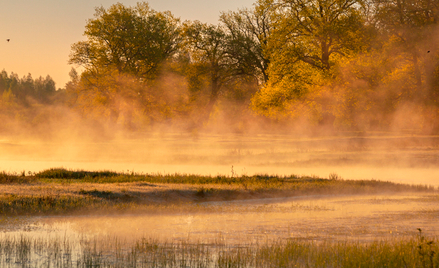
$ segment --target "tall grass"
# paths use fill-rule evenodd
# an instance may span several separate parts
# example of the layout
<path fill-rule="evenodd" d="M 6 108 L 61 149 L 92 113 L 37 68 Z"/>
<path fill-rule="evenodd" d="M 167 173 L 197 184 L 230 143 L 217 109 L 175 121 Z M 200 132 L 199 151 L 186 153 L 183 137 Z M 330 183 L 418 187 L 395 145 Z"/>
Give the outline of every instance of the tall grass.
<path fill-rule="evenodd" d="M 63 237 L 47 238 L 30 238 L 23 235 L 16 237 L 10 237 L 4 234 L 0 239 L 0 267 L 7 267 L 216 267 L 220 268 L 225 267 L 331 267 L 413 267 L 432 268 L 439 267 L 438 239 L 428 239 L 421 234 L 417 237 L 395 240 L 385 240 L 368 243 L 350 242 L 325 242 L 321 243 L 295 240 L 279 241 L 272 244 L 231 246 L 219 243 L 215 244 L 189 243 L 183 241 L 171 243 L 155 241 L 151 239 L 141 238 L 131 244 L 114 238 L 96 239 L 89 239 L 81 238 L 75 241 Z"/>
<path fill-rule="evenodd" d="M 331 173 L 328 179 L 314 176 L 299 176 L 295 175 L 285 176 L 264 175 L 242 176 L 225 176 L 221 175 L 215 176 L 209 176 L 186 174 L 137 174 L 133 172 L 123 173 L 119 173 L 108 171 L 98 171 L 94 172 L 79 170 L 68 170 L 61 168 L 56 168 L 43 171 L 35 174 L 35 178 L 42 182 L 63 183 L 118 183 L 141 182 L 151 183 L 172 184 L 207 185 L 207 184 L 240 186 L 247 189 L 259 190 L 262 189 L 314 189 L 318 191 L 321 188 L 336 187 L 340 189 L 345 188 L 350 191 L 361 188 L 373 190 L 374 189 L 404 191 L 402 190 L 421 191 L 434 191 L 435 187 L 424 185 L 409 185 L 382 181 L 374 180 L 343 180 L 336 173 Z"/>

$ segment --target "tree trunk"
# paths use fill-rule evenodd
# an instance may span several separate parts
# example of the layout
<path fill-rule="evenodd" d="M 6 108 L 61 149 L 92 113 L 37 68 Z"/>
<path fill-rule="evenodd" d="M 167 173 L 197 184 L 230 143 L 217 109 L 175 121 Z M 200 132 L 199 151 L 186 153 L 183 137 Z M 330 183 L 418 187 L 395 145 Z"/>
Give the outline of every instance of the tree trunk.
<path fill-rule="evenodd" d="M 329 58 L 330 55 L 329 50 L 329 46 L 325 41 L 321 43 L 321 51 L 322 53 L 321 60 L 323 67 L 323 69 L 328 70 L 330 69 Z"/>
<path fill-rule="evenodd" d="M 211 91 L 209 99 L 209 102 L 206 111 L 206 119 L 208 119 L 209 118 L 214 106 L 217 101 L 219 93 L 220 87 L 217 77 L 213 77 L 211 83 Z"/>

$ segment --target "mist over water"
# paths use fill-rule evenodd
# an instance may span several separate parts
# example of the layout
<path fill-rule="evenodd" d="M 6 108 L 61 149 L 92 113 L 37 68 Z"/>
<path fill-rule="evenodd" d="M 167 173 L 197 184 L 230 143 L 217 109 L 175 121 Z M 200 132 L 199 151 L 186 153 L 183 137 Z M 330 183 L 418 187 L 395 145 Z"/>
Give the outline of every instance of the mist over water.
<path fill-rule="evenodd" d="M 328 136 L 304 136 L 265 134 L 256 135 L 244 134 L 193 134 L 168 132 L 152 134 L 142 136 L 95 140 L 42 141 L 7 138 L 0 141 L 0 169 L 9 172 L 36 172 L 55 167 L 62 167 L 74 170 L 100 171 L 107 170 L 130 173 L 190 174 L 238 176 L 258 174 L 281 175 L 313 175 L 324 178 L 334 173 L 344 179 L 372 179 L 402 183 L 439 186 L 438 173 L 439 137 L 388 133 L 379 133 L 364 135 L 358 133 Z M 0 229 L 5 237 L 63 240 L 71 241 L 73 252 L 80 252 L 85 241 L 99 241 L 103 246 L 112 241 L 121 241 L 129 246 L 143 238 L 152 239 L 161 243 L 198 243 L 217 245 L 222 244 L 232 247 L 253 246 L 292 239 L 321 242 L 330 241 L 355 241 L 368 243 L 380 239 L 397 239 L 416 236 L 418 227 L 431 236 L 438 235 L 437 193 L 389 193 L 370 195 L 318 195 L 219 202 L 204 202 L 185 205 L 194 207 L 192 212 L 170 213 L 165 209 L 159 213 L 127 213 L 104 215 L 23 217 L 0 223 Z"/>
<path fill-rule="evenodd" d="M 439 186 L 439 182 L 437 178 L 439 162 L 439 136 L 418 136 L 399 134 L 378 134 L 366 136 L 350 135 L 310 137 L 296 137 L 292 135 L 272 135 L 206 134 L 162 133 L 160 134 L 148 134 L 143 137 L 135 137 L 96 141 L 43 142 L 6 139 L 0 140 L 0 169 L 7 172 L 38 172 L 46 169 L 60 167 L 75 170 L 108 170 L 122 172 L 173 174 L 224 175 L 235 176 L 260 174 L 277 175 L 314 175 L 325 179 L 333 172 L 345 179 L 372 179 L 402 183 Z"/>
<path fill-rule="evenodd" d="M 344 241 L 348 240 L 366 242 L 384 238 L 409 237 L 416 234 L 415 226 L 433 235 L 439 234 L 439 230 L 434 220 L 438 217 L 428 212 L 435 209 L 434 203 L 426 203 L 426 199 L 435 197 L 428 195 L 405 194 L 391 195 L 335 196 L 317 196 L 247 200 L 243 201 L 209 202 L 199 204 L 208 208 L 213 212 L 207 213 L 159 214 L 149 215 L 138 214 L 105 216 L 41 217 L 30 219 L 25 228 L 2 227 L 8 235 L 25 235 L 37 238 L 47 236 L 77 239 L 81 237 L 91 239 L 101 239 L 116 238 L 129 242 L 134 242 L 143 237 L 164 241 L 183 241 L 195 243 L 223 243 L 234 246 L 247 244 L 248 245 L 290 239 L 300 239 L 318 241 Z"/>
<path fill-rule="evenodd" d="M 171 184 L 167 191 L 177 195 L 187 190 L 191 196 L 174 204 L 166 195 L 155 203 L 154 194 L 160 195 L 161 184 L 130 185 L 142 190 L 132 195 L 119 184 L 79 183 L 65 193 L 84 199 L 89 197 L 98 202 L 94 210 L 72 216 L 65 209 L 58 216 L 10 216 L 0 215 L 0 243 L 5 236 L 38 238 L 65 237 L 72 240 L 79 251 L 82 238 L 102 239 L 104 245 L 108 244 L 108 237 L 135 242 L 142 237 L 168 242 L 246 244 L 292 239 L 318 241 L 349 241 L 370 242 L 374 240 L 413 237 L 419 228 L 429 235 L 438 236 L 439 140 L 439 93 L 438 7 L 435 1 L 420 1 L 416 3 L 376 2 L 367 7 L 354 1 L 340 7 L 337 1 L 327 5 L 309 2 L 309 11 L 291 1 L 257 1 L 253 9 L 222 13 L 219 27 L 189 22 L 181 23 L 170 13 L 150 13 L 167 28 L 144 26 L 147 20 L 136 15 L 150 11 L 148 4 L 137 10 L 117 4 L 108 9 L 96 9 L 95 19 L 88 20 L 83 41 L 73 44 L 69 62 L 84 70 L 81 75 L 73 68 L 69 74 L 72 80 L 58 91 L 51 77 L 33 79 L 31 75 L 21 78 L 16 74 L 3 71 L 0 77 L 0 172 L 29 175 L 52 168 L 93 171 L 105 170 L 131 174 L 181 174 L 240 177 L 260 174 L 284 176 L 299 175 L 350 180 L 375 180 L 435 187 L 413 193 L 396 190 L 369 191 L 367 183 L 353 184 L 359 188 L 340 193 L 337 189 L 326 195 L 316 187 L 303 192 L 292 190 L 280 198 L 276 189 L 248 189 L 245 181 L 230 193 L 245 193 L 244 200 L 209 202 L 195 195 L 206 192 L 205 185 L 190 185 L 190 191 Z M 2 185 L 5 205 L 20 192 L 15 205 L 25 204 L 28 197 L 51 198 L 64 190 L 52 191 L 56 187 L 67 188 L 74 184 L 54 183 L 41 180 L 36 183 Z M 41 211 L 36 205 L 35 215 L 58 215 L 53 206 Z M 223 52 L 212 62 L 210 47 Z M 106 201 L 115 201 L 115 211 L 105 210 Z M 152 195 L 130 206 L 133 197 Z M 311 32 L 304 35 L 299 26 L 307 23 Z M 141 210 L 143 206 L 157 205 L 157 211 Z M 161 44 L 157 51 L 147 47 L 149 43 Z M 147 39 L 156 35 L 150 28 L 166 38 Z M 122 16 L 121 9 L 134 16 Z M 165 47 L 173 47 L 172 51 L 160 51 Z M 136 27 L 124 27 L 136 21 Z M 308 185 L 308 177 L 299 182 Z M 128 198 L 119 203 L 120 195 Z M 117 194 L 113 194 L 111 187 L 117 188 Z"/>

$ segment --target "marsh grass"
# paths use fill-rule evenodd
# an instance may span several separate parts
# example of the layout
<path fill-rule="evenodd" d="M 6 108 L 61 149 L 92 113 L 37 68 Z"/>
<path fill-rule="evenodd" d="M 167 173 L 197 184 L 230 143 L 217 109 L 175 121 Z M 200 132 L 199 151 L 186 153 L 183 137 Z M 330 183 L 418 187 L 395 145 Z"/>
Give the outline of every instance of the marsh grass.
<path fill-rule="evenodd" d="M 434 187 L 415 185 L 408 185 L 372 180 L 355 180 L 333 179 L 337 175 L 331 174 L 328 179 L 311 176 L 275 176 L 265 175 L 243 176 L 207 176 L 176 174 L 140 174 L 128 173 L 76 171 L 60 168 L 47 170 L 30 176 L 24 176 L 13 174 L 0 173 L 0 180 L 6 186 L 0 190 L 0 214 L 5 215 L 55 215 L 77 213 L 87 213 L 97 211 L 101 213 L 126 212 L 157 212 L 164 209 L 166 213 L 203 211 L 207 209 L 195 206 L 198 202 L 215 201 L 227 201 L 259 198 L 288 197 L 309 195 L 371 194 L 405 192 L 438 193 Z"/>
<path fill-rule="evenodd" d="M 350 191 L 356 188 L 373 188 L 399 191 L 404 190 L 435 191 L 434 187 L 423 185 L 410 185 L 374 180 L 344 180 L 335 173 L 331 173 L 328 179 L 314 176 L 299 176 L 295 175 L 285 176 L 264 175 L 242 176 L 207 176 L 187 174 L 137 174 L 133 172 L 123 173 L 119 173 L 108 171 L 103 171 L 93 172 L 80 170 L 76 171 L 59 168 L 42 171 L 35 174 L 35 178 L 42 182 L 63 183 L 119 183 L 142 182 L 156 184 L 177 184 L 200 185 L 206 185 L 210 184 L 217 185 L 232 185 L 238 188 L 243 188 L 252 190 L 273 189 L 317 189 L 322 188 L 335 187 L 339 189 L 346 188 Z"/>
<path fill-rule="evenodd" d="M 189 243 L 185 241 L 171 242 L 160 242 L 156 240 L 144 238 L 138 239 L 134 242 L 128 242 L 115 238 L 108 237 L 100 239 L 94 238 L 78 238 L 74 239 L 63 237 L 33 238 L 22 235 L 15 237 L 4 235 L 0 237 L 0 267 L 7 267 L 216 267 L 220 268 L 225 267 L 333 267 L 411 267 L 434 268 L 439 266 L 437 238 L 428 238 L 421 234 L 419 236 L 390 240 L 382 240 L 368 243 L 352 242 L 316 242 L 304 240 L 284 240 L 263 244 L 228 245 L 223 243 Z M 428 244 L 428 250 L 423 253 L 423 247 Z"/>
<path fill-rule="evenodd" d="M 59 214 L 82 210 L 86 208 L 90 209 L 105 206 L 102 201 L 95 198 L 86 197 L 82 198 L 71 196 L 29 196 L 9 195 L 0 196 L 0 214 L 5 215 L 26 215 Z"/>
<path fill-rule="evenodd" d="M 24 170 L 21 174 L 11 173 L 7 173 L 3 171 L 4 172 L 0 172 L 0 184 L 5 184 L 16 183 L 20 184 L 25 183 L 29 183 L 35 181 L 35 178 L 33 177 L 27 177 L 25 176 L 25 172 Z"/>
<path fill-rule="evenodd" d="M 35 174 L 35 177 L 39 178 L 60 179 L 87 179 L 104 178 L 102 177 L 109 178 L 121 175 L 120 174 L 115 172 L 107 171 L 97 171 L 69 170 L 62 168 L 50 168 L 52 169 L 45 170 Z"/>

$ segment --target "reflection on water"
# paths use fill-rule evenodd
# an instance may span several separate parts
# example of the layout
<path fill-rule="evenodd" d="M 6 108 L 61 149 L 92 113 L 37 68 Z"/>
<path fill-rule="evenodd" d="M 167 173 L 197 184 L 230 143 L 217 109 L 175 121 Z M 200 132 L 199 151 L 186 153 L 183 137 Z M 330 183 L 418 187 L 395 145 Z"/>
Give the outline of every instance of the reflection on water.
<path fill-rule="evenodd" d="M 351 239 L 357 241 L 368 241 L 382 238 L 411 236 L 417 232 L 416 228 L 421 228 L 431 235 L 439 235 L 437 204 L 437 196 L 402 195 L 355 196 L 333 197 L 327 196 L 299 198 L 271 199 L 225 202 L 215 202 L 201 204 L 210 208 L 213 213 L 198 213 L 171 215 L 143 215 L 68 217 L 38 217 L 30 219 L 18 229 L 8 225 L 2 225 L 2 231 L 11 235 L 27 235 L 39 237 L 56 236 L 74 238 L 85 237 L 89 238 L 118 237 L 125 240 L 136 240 L 142 237 L 152 238 L 161 241 L 187 241 L 209 243 L 221 242 L 231 245 L 271 241 L 291 238 L 321 241 L 328 240 L 333 241 Z"/>

